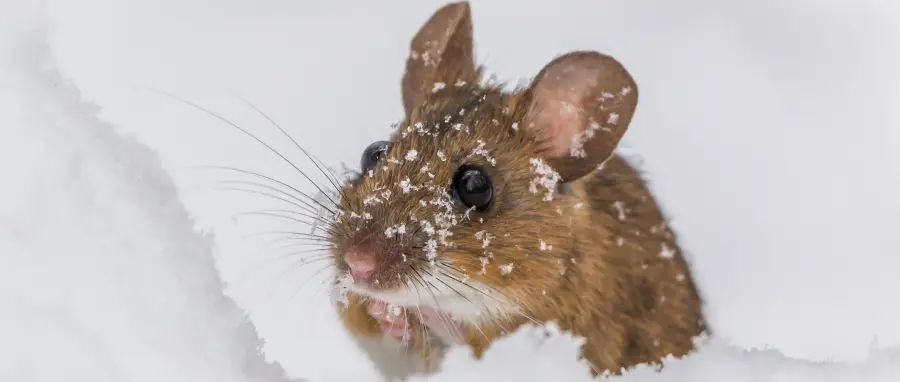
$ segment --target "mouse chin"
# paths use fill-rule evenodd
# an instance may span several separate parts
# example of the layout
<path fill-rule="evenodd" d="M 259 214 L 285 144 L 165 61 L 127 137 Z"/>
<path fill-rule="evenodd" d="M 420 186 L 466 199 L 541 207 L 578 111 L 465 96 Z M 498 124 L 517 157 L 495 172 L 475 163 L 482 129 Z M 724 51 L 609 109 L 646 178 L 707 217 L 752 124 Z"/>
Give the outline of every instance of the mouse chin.
<path fill-rule="evenodd" d="M 432 283 L 428 289 L 419 284 L 409 285 L 399 285 L 392 288 L 376 288 L 355 282 L 348 273 L 338 278 L 338 286 L 357 294 L 362 295 L 390 304 L 412 309 L 417 307 L 434 309 L 448 314 L 461 322 L 466 322 L 476 325 L 501 318 L 517 315 L 522 310 L 515 302 L 497 293 L 492 293 L 491 289 L 472 282 L 467 286 L 452 286 L 448 279 L 443 283 Z"/>
<path fill-rule="evenodd" d="M 406 307 L 423 306 L 428 303 L 419 297 L 415 292 L 405 285 L 399 285 L 385 286 L 378 283 L 366 282 L 361 282 L 356 280 L 348 273 L 344 273 L 337 278 L 337 286 L 348 290 L 354 293 L 382 301 L 387 303 Z"/>

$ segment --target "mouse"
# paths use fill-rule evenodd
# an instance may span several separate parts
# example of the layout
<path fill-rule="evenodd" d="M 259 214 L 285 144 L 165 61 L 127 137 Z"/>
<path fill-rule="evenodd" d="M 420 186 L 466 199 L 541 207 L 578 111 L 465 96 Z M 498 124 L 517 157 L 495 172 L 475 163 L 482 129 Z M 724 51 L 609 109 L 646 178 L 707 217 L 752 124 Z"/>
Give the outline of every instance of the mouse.
<path fill-rule="evenodd" d="M 391 133 L 362 150 L 359 170 L 340 186 L 337 207 L 327 237 L 334 268 L 335 307 L 344 328 L 385 380 L 402 380 L 411 375 L 439 372 L 442 358 L 451 346 L 467 346 L 480 359 L 493 342 L 524 325 L 553 323 L 562 330 L 584 338 L 579 357 L 589 365 L 592 376 L 617 375 L 639 364 L 661 365 L 666 357 L 680 358 L 696 350 L 695 338 L 709 333 L 703 312 L 703 299 L 675 233 L 642 176 L 616 149 L 636 113 L 639 91 L 634 77 L 616 58 L 596 51 L 576 50 L 551 58 L 530 82 L 511 89 L 485 79 L 484 69 L 474 58 L 471 6 L 466 1 L 440 6 L 413 36 L 400 83 L 404 116 Z"/>

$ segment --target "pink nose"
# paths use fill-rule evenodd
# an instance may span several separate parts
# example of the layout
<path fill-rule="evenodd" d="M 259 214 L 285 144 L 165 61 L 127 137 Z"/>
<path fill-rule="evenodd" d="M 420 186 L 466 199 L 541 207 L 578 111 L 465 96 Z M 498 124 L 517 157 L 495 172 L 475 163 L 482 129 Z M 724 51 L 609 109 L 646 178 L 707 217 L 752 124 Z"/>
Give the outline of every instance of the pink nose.
<path fill-rule="evenodd" d="M 372 252 L 360 251 L 354 248 L 350 248 L 345 255 L 345 259 L 350 269 L 351 275 L 356 278 L 367 279 L 373 275 L 376 267 L 375 260 L 375 256 Z"/>

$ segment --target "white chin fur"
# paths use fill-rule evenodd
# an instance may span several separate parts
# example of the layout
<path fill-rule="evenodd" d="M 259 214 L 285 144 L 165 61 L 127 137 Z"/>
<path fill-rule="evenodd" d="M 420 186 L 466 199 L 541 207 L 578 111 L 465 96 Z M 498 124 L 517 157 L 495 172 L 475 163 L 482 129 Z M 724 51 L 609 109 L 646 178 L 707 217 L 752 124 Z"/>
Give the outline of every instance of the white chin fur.
<path fill-rule="evenodd" d="M 464 285 L 454 279 L 444 276 L 439 276 L 435 279 L 428 279 L 423 283 L 410 281 L 400 288 L 388 291 L 375 291 L 355 283 L 349 274 L 343 274 L 338 277 L 338 288 L 343 287 L 357 294 L 364 295 L 387 303 L 411 308 L 416 307 L 425 307 L 448 313 L 457 320 L 475 325 L 478 325 L 495 320 L 503 320 L 518 313 L 519 307 L 512 301 L 482 284 L 469 280 Z"/>

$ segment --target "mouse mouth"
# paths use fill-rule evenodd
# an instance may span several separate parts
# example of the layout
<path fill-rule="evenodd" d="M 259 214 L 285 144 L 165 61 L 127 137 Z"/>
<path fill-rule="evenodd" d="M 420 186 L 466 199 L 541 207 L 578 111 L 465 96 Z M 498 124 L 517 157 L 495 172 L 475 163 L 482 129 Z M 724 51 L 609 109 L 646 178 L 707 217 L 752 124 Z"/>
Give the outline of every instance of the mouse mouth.
<path fill-rule="evenodd" d="M 339 283 L 356 290 L 371 293 L 385 292 L 402 290 L 409 287 L 401 281 L 410 277 L 403 272 L 403 269 L 393 269 L 396 267 L 391 267 L 387 269 L 378 269 L 373 274 L 365 276 L 355 275 L 348 265 L 344 264 L 338 272 L 338 279 Z"/>

